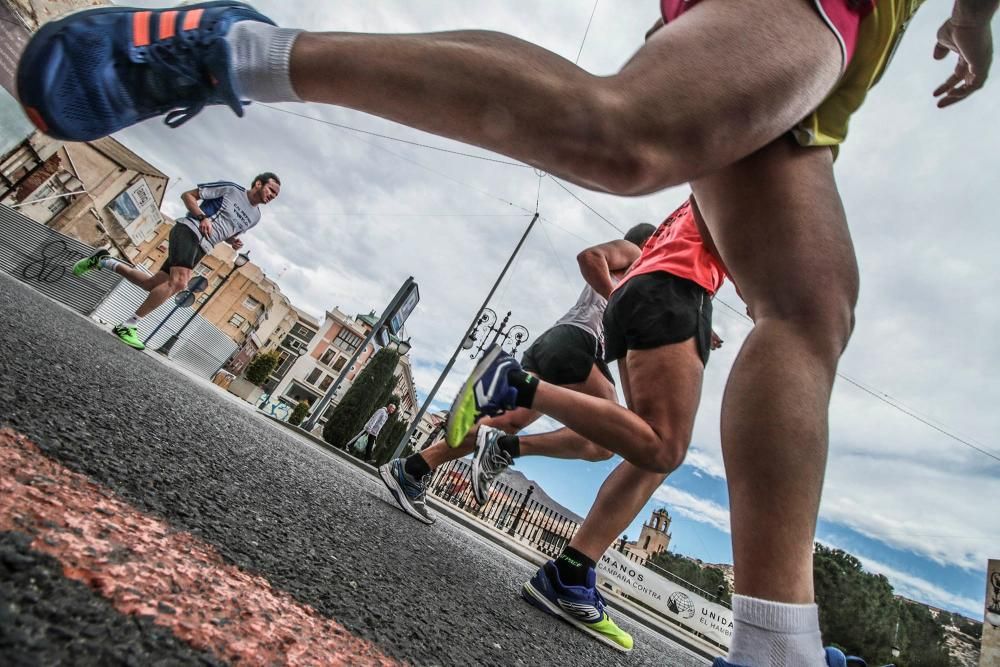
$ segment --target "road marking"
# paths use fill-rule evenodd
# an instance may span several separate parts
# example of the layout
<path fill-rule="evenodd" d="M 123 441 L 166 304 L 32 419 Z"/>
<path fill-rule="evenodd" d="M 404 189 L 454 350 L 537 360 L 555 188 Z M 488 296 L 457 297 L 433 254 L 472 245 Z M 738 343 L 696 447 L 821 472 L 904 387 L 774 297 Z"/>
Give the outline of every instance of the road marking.
<path fill-rule="evenodd" d="M 356 665 L 387 666 L 403 664 L 385 655 L 372 643 L 352 635 L 346 628 L 271 586 L 267 580 L 224 562 L 214 547 L 192 534 L 176 530 L 163 521 L 140 512 L 108 490 L 43 455 L 28 438 L 9 429 L 0 429 L 0 530 L 21 532 L 33 536 L 32 549 L 59 559 L 66 577 L 82 582 L 109 601 L 120 613 L 147 616 L 193 647 L 241 665 Z"/>

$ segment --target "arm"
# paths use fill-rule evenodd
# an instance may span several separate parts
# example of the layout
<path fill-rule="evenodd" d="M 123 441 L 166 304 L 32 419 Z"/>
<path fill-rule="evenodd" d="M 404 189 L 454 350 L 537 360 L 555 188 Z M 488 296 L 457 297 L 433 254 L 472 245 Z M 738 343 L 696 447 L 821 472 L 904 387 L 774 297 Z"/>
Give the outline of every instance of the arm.
<path fill-rule="evenodd" d="M 199 221 L 199 228 L 201 232 L 205 237 L 210 237 L 212 230 L 212 223 L 201 209 L 199 205 L 199 189 L 194 189 L 182 193 L 181 199 L 186 208 L 193 218 Z"/>
<path fill-rule="evenodd" d="M 1000 4 L 1000 0 L 956 0 L 951 17 L 938 29 L 934 58 L 938 60 L 944 59 L 951 51 L 959 57 L 954 72 L 945 82 L 934 91 L 934 96 L 939 98 L 937 106 L 942 109 L 966 98 L 985 84 L 993 59 L 992 31 L 990 23 Z"/>
<path fill-rule="evenodd" d="M 599 294 L 607 299 L 614 287 L 612 279 L 612 274 L 625 271 L 641 255 L 641 250 L 631 242 L 623 240 L 617 240 L 588 248 L 578 254 L 577 259 L 581 274 L 589 285 Z"/>
<path fill-rule="evenodd" d="M 232 248 L 236 250 L 240 250 L 243 246 L 243 242 L 238 235 L 234 235 L 234 236 L 226 240 L 226 241 Z"/>

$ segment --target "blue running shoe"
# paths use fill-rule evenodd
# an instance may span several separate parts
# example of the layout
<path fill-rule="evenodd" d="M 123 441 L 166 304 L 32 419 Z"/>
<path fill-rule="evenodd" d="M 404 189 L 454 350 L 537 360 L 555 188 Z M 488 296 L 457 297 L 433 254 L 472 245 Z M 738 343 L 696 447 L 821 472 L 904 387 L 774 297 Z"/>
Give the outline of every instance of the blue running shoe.
<path fill-rule="evenodd" d="M 431 516 L 426 507 L 426 492 L 431 476 L 427 474 L 421 481 L 405 472 L 404 461 L 401 459 L 395 459 L 379 467 L 379 475 L 397 503 L 403 511 L 424 523 L 430 525 L 435 523 L 435 519 Z"/>
<path fill-rule="evenodd" d="M 825 648 L 826 658 L 826 663 L 828 667 L 867 667 L 866 663 L 863 659 L 853 656 L 847 656 L 838 649 L 831 647 Z M 717 658 L 712 662 L 712 667 L 751 667 L 730 663 L 722 658 Z M 891 664 L 885 667 L 893 667 Z"/>
<path fill-rule="evenodd" d="M 484 415 L 494 416 L 516 408 L 517 390 L 508 383 L 507 377 L 509 372 L 522 370 L 520 364 L 510 355 L 506 353 L 496 344 L 489 348 L 481 361 L 477 364 L 452 404 L 446 426 L 446 440 L 449 446 L 458 447 L 476 422 Z"/>
<path fill-rule="evenodd" d="M 228 105 L 239 117 L 243 115 L 242 103 L 231 74 L 229 47 L 224 38 L 234 23 L 246 20 L 274 23 L 269 19 L 243 3 L 216 1 L 182 6 L 174 9 L 150 10 L 112 6 L 85 10 L 45 24 L 33 35 L 20 59 L 17 76 L 18 97 L 29 118 L 42 132 L 66 141 L 89 141 L 103 137 L 146 119 L 166 113 L 165 123 L 172 128 L 181 125 L 211 103 Z"/>
<path fill-rule="evenodd" d="M 610 618 L 605 610 L 606 602 L 596 587 L 596 572 L 592 569 L 588 570 L 587 583 L 584 587 L 562 585 L 554 561 L 549 560 L 522 588 L 522 597 L 528 602 L 539 609 L 564 620 L 615 649 L 626 652 L 633 648 L 633 639 L 628 633 L 618 627 Z"/>

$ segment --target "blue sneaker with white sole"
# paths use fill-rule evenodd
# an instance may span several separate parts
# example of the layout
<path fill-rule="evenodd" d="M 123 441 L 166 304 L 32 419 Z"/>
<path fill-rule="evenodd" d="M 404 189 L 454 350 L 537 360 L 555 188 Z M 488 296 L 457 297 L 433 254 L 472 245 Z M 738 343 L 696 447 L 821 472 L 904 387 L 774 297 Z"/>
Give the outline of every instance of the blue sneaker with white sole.
<path fill-rule="evenodd" d="M 475 367 L 451 406 L 446 426 L 446 440 L 449 446 L 458 447 L 477 421 L 484 416 L 494 416 L 516 408 L 517 389 L 509 384 L 508 377 L 509 372 L 522 370 L 518 361 L 512 356 L 506 353 L 496 344 L 489 348 L 481 361 Z"/>
<path fill-rule="evenodd" d="M 231 55 L 225 36 L 238 21 L 274 22 L 244 3 L 215 1 L 164 9 L 146 9 L 111 6 L 80 11 L 43 25 L 30 40 L 20 59 L 17 75 L 18 97 L 30 120 L 44 133 L 68 141 L 88 141 L 104 137 L 148 118 L 166 114 L 165 123 L 174 128 L 192 117 L 208 105 L 223 104 L 242 117 L 243 105 L 231 72 Z"/>
<path fill-rule="evenodd" d="M 846 656 L 841 650 L 828 646 L 825 650 L 826 663 L 827 667 L 867 667 L 866 662 L 861 658 L 854 656 Z M 717 658 L 712 662 L 712 667 L 752 667 L 747 665 L 739 665 L 729 662 L 722 658 Z M 885 667 L 893 667 L 891 664 Z"/>
<path fill-rule="evenodd" d="M 566 586 L 561 581 L 554 561 L 550 560 L 522 587 L 522 597 L 529 603 L 547 613 L 558 617 L 615 649 L 626 652 L 633 648 L 633 638 L 613 622 L 607 614 L 605 600 L 596 587 L 596 573 L 592 568 L 588 571 L 586 586 Z"/>

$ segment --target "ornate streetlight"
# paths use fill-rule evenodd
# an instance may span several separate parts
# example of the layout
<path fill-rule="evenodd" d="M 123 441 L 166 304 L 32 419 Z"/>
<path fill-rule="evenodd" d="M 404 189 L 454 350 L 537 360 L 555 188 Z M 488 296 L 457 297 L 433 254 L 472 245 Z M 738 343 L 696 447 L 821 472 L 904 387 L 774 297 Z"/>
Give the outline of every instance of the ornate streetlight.
<path fill-rule="evenodd" d="M 482 314 L 462 344 L 462 348 L 466 350 L 476 349 L 470 354 L 470 358 L 476 358 L 480 353 L 498 343 L 503 348 L 510 340 L 512 344 L 508 352 L 513 355 L 520 345 L 529 339 L 530 333 L 524 326 L 517 324 L 507 328 L 507 324 L 512 314 L 509 310 L 497 327 L 497 314 L 491 308 L 484 308 Z M 475 346 L 478 340 L 478 347 Z"/>

